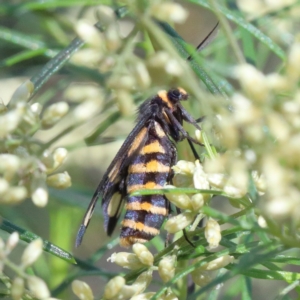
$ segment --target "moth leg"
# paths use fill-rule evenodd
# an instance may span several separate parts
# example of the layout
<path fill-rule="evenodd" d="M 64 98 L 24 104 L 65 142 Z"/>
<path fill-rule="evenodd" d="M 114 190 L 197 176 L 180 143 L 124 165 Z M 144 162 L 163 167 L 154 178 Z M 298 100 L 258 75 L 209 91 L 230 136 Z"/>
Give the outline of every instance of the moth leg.
<path fill-rule="evenodd" d="M 183 234 L 187 242 L 194 248 L 196 248 L 196 247 L 192 242 L 187 235 L 186 229 L 183 229 Z M 176 209 L 177 214 L 180 214 L 181 212 L 179 208 L 177 206 Z"/>
<path fill-rule="evenodd" d="M 200 123 L 203 122 L 203 121 L 206 117 L 207 116 L 204 116 L 200 117 L 194 121 L 198 122 L 196 123 Z"/>
<path fill-rule="evenodd" d="M 183 127 L 180 123 L 169 110 L 166 109 L 165 112 L 166 110 L 167 115 L 173 124 L 176 126 L 183 136 L 182 140 L 183 139 L 185 138 L 196 144 L 203 146 L 203 144 L 199 142 L 190 136 Z M 195 127 L 199 129 L 200 130 L 201 130 L 197 123 L 194 122 L 191 124 L 196 125 L 194 124 L 198 125 Z"/>
<path fill-rule="evenodd" d="M 167 233 L 165 243 L 165 247 L 166 249 L 169 245 L 170 243 L 171 245 L 171 238 L 172 234 L 168 232 Z M 169 220 L 172 216 L 172 211 L 170 201 L 169 204 L 169 211 L 168 218 Z"/>
<path fill-rule="evenodd" d="M 195 160 L 199 160 L 200 162 L 200 158 L 192 142 L 188 139 L 189 140 L 187 140 L 189 144 L 195 158 Z"/>

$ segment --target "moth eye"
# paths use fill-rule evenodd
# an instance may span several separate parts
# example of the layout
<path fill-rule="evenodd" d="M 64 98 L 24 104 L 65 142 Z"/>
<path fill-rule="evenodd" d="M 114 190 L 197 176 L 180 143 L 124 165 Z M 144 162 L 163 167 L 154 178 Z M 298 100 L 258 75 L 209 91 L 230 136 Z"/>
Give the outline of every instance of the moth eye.
<path fill-rule="evenodd" d="M 169 99 L 173 100 L 178 101 L 182 99 L 182 96 L 181 92 L 177 89 L 173 89 L 175 90 L 170 90 L 168 93 Z"/>

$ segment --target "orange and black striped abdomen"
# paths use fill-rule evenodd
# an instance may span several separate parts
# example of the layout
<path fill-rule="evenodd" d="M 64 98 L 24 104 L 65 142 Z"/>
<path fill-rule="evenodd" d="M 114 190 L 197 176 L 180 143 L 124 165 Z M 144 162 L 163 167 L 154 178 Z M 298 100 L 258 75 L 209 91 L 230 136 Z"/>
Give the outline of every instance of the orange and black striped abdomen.
<path fill-rule="evenodd" d="M 174 164 L 176 160 L 176 150 L 173 144 L 166 135 L 157 121 L 151 119 L 148 125 L 148 137 L 143 146 L 133 158 L 128 168 L 128 173 L 126 181 L 126 186 L 128 194 L 141 189 L 154 189 L 161 188 L 171 180 L 172 172 L 171 168 Z M 164 195 L 155 195 L 133 196 L 128 195 L 126 201 L 126 213 L 122 225 L 120 245 L 129 246 L 137 242 L 145 242 L 151 239 L 158 234 L 163 222 L 169 211 L 169 203 Z"/>

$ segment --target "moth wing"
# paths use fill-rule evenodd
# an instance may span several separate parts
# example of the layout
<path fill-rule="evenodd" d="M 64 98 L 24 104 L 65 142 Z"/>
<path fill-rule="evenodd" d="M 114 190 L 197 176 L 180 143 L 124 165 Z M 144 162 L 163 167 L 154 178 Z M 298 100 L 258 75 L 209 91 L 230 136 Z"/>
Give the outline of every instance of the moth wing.
<path fill-rule="evenodd" d="M 146 123 L 151 116 L 148 112 L 136 125 L 126 139 L 108 168 L 98 186 L 90 202 L 76 237 L 76 248 L 81 244 L 84 235 L 94 211 L 99 196 L 102 195 L 102 207 L 104 215 L 104 223 L 105 231 L 110 235 L 113 231 L 117 223 L 122 207 L 123 200 L 126 195 L 126 187 L 124 181 L 127 175 L 127 167 L 129 166 L 131 159 L 140 148 L 143 147 L 148 136 L 148 130 Z"/>

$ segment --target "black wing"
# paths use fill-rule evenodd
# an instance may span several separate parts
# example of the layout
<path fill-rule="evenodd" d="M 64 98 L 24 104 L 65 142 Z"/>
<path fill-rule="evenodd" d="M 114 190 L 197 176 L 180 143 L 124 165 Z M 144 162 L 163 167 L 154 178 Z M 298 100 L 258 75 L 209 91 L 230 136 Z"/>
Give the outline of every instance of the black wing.
<path fill-rule="evenodd" d="M 101 194 L 102 198 L 102 207 L 104 215 L 104 223 L 105 231 L 110 235 L 113 231 L 116 225 L 122 206 L 122 201 L 126 193 L 126 189 L 124 185 L 127 173 L 127 168 L 130 163 L 131 159 L 135 154 L 144 144 L 147 138 L 148 134 L 147 122 L 151 116 L 151 110 L 147 109 L 134 128 L 128 136 L 108 168 L 98 186 L 90 202 L 76 237 L 76 247 L 78 247 L 81 243 L 85 232 L 92 216 L 98 199 Z"/>

